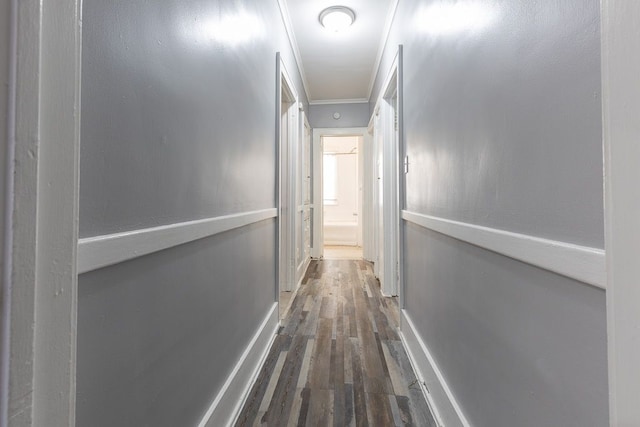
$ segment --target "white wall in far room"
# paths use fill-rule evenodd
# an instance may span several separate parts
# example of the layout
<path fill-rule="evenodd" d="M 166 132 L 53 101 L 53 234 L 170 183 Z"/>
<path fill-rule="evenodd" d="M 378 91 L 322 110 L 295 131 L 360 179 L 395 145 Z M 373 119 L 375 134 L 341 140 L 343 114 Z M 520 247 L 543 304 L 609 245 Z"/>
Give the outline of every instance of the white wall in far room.
<path fill-rule="evenodd" d="M 343 137 L 323 137 L 323 150 L 325 155 L 334 156 L 336 169 L 335 178 L 335 199 L 328 201 L 329 191 L 325 187 L 324 196 L 324 222 L 323 220 L 325 245 L 351 245 L 360 246 L 359 229 L 361 225 L 359 220 L 360 192 L 360 185 L 358 181 L 358 158 L 361 147 L 360 141 L 362 138 L 358 136 L 345 136 Z M 325 184 L 331 181 L 326 174 L 329 159 L 325 156 Z"/>

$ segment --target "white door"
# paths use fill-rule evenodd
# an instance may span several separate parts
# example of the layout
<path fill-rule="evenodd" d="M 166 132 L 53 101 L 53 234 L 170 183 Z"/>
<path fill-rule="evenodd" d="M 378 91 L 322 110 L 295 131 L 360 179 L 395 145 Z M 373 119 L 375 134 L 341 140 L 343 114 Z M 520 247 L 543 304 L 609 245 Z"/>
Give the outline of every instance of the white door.
<path fill-rule="evenodd" d="M 310 259 L 311 231 L 311 130 L 306 118 L 303 122 L 303 137 L 301 141 L 297 165 L 296 180 L 298 184 L 296 200 L 297 209 L 296 216 L 296 283 L 299 283 L 303 276 Z"/>
<path fill-rule="evenodd" d="M 279 235 L 279 264 L 278 273 L 279 291 L 294 291 L 295 283 L 296 240 L 296 215 L 298 208 L 296 204 L 296 187 L 300 185 L 296 181 L 296 167 L 300 133 L 297 97 L 292 83 L 279 59 L 278 60 L 278 72 L 280 76 L 280 118 L 278 126 L 279 140 L 279 180 L 278 197 L 279 217 L 278 221 Z"/>
<path fill-rule="evenodd" d="M 374 264 L 374 273 L 378 278 L 382 285 L 384 274 L 384 246 L 385 242 L 384 223 L 384 149 L 383 131 L 381 127 L 382 122 L 378 113 L 374 120 L 374 160 L 375 164 L 374 168 L 376 181 L 374 183 L 375 206 L 374 204 L 376 239 L 376 258 Z"/>
<path fill-rule="evenodd" d="M 308 260 L 310 256 L 311 236 L 311 214 L 310 210 L 311 202 L 312 174 L 311 166 L 312 164 L 312 148 L 311 144 L 312 138 L 310 125 L 305 120 L 304 129 L 304 133 L 303 166 L 303 197 L 305 209 L 304 216 L 304 230 L 303 234 L 304 258 Z"/>

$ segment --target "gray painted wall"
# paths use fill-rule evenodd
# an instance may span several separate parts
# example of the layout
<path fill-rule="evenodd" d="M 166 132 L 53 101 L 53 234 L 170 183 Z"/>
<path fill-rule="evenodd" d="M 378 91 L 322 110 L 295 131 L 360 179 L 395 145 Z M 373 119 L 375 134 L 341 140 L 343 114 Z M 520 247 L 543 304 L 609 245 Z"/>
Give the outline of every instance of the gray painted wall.
<path fill-rule="evenodd" d="M 172 0 L 163 2 L 85 0 L 83 7 L 83 50 L 80 235 L 86 237 L 275 207 L 275 139 L 276 51 L 280 51 L 287 69 L 306 105 L 300 78 L 275 0 L 260 2 L 242 1 Z M 202 417 L 275 300 L 275 220 L 269 220 L 83 275 L 79 279 L 78 338 L 78 425 L 159 426 L 193 425 Z M 247 39 L 233 40 L 219 29 L 243 27 Z"/>
<path fill-rule="evenodd" d="M 319 104 L 310 106 L 310 116 L 309 121 L 312 128 L 338 128 L 361 127 L 367 127 L 370 120 L 369 103 L 347 103 L 345 104 Z M 342 116 L 336 120 L 332 115 L 337 112 Z"/>
<path fill-rule="evenodd" d="M 407 152 L 414 167 L 407 179 L 408 209 L 432 215 L 584 245 L 603 248 L 602 147 L 601 141 L 599 1 L 576 0 L 560 2 L 490 1 L 475 2 L 495 18 L 484 29 L 439 35 L 429 34 L 420 24 L 421 12 L 432 2 L 415 0 L 401 2 L 395 22 L 373 91 L 375 100 L 399 43 L 405 47 L 405 136 Z"/>
<path fill-rule="evenodd" d="M 274 301 L 274 286 L 270 279 L 275 276 L 275 261 L 272 243 L 275 237 L 275 220 L 265 221 L 80 276 L 79 280 L 77 426 L 195 426 L 214 398 Z"/>
<path fill-rule="evenodd" d="M 413 224 L 407 224 L 405 246 L 406 309 L 445 376 L 468 420 L 475 426 L 608 426 L 608 410 L 605 295 L 604 291 L 460 241 Z"/>
<path fill-rule="evenodd" d="M 4 252 L 5 238 L 4 240 L 6 206 L 5 205 L 6 175 L 7 133 L 8 82 L 9 78 L 9 50 L 10 28 L 10 4 L 9 0 L 0 0 L 0 208 L 0 272 L 4 272 Z M 0 328 L 3 327 L 3 308 L 4 292 L 3 281 L 0 277 Z M 2 337 L 2 332 L 0 332 L 0 340 Z"/>
<path fill-rule="evenodd" d="M 259 209 L 274 206 L 275 175 L 273 169 L 263 165 L 274 165 L 275 52 L 281 50 L 287 68 L 298 87 L 299 97 L 304 94 L 283 27 L 273 26 L 281 21 L 276 0 L 253 2 L 191 0 L 185 1 L 171 0 L 160 5 L 142 1 L 101 2 L 89 0 L 83 8 L 88 27 L 83 32 L 83 86 L 80 228 L 81 237 Z M 255 35 L 242 42 L 225 42 L 218 21 L 242 8 L 251 18 L 245 32 Z"/>
<path fill-rule="evenodd" d="M 407 179 L 407 209 L 444 218 L 602 249 L 603 233 L 599 1 L 544 2 L 483 0 L 475 3 L 473 28 L 441 19 L 429 28 L 424 12 L 433 1 L 401 0 L 380 68 L 388 71 L 399 43 L 404 45 L 404 123 L 405 145 L 411 167 Z M 475 426 L 602 425 L 608 424 L 605 292 L 411 225 L 405 226 L 407 258 L 404 263 L 407 310 L 434 356 L 469 421 Z M 453 7 L 453 17 L 468 4 L 451 0 L 440 3 Z M 385 75 L 379 73 L 373 93 L 375 101 Z M 476 24 L 482 16 L 490 18 L 483 27 Z"/>

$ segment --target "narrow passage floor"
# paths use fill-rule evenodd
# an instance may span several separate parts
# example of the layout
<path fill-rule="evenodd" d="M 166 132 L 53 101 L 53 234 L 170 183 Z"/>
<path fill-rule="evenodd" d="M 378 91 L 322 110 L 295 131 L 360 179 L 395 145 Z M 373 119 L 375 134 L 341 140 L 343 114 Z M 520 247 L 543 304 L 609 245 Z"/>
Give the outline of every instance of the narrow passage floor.
<path fill-rule="evenodd" d="M 266 361 L 238 419 L 236 426 L 406 426 L 436 426 L 398 335 L 398 307 L 394 298 L 383 297 L 369 263 L 353 260 L 314 260 L 287 313 Z"/>

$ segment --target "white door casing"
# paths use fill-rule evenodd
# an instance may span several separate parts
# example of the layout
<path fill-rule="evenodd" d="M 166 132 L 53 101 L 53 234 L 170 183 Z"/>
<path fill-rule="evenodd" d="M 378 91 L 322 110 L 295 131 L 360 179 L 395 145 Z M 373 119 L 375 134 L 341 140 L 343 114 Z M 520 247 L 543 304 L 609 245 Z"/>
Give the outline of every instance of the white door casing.
<path fill-rule="evenodd" d="M 374 204 L 374 231 L 375 235 L 374 242 L 375 247 L 374 272 L 384 289 L 384 284 L 385 278 L 384 274 L 385 266 L 384 262 L 385 258 L 384 247 L 385 240 L 390 236 L 385 236 L 384 221 L 384 152 L 384 142 L 382 126 L 383 121 L 381 117 L 380 107 L 376 107 L 375 113 L 373 121 L 374 155 L 373 160 L 374 180 L 373 184 Z"/>
<path fill-rule="evenodd" d="M 296 184 L 297 188 L 296 195 L 296 204 L 297 206 L 295 230 L 296 236 L 296 263 L 295 282 L 298 287 L 310 262 L 311 228 L 310 208 L 311 204 L 311 129 L 304 111 L 300 111 L 301 134 L 299 140 L 299 151 L 297 161 Z"/>
<path fill-rule="evenodd" d="M 324 238 L 323 233 L 323 224 L 322 163 L 323 152 L 322 141 L 322 136 L 357 136 L 361 137 L 361 147 L 366 147 L 371 145 L 371 135 L 366 128 L 314 128 L 312 148 L 313 155 L 312 162 L 313 167 L 311 215 L 312 219 L 312 240 L 311 257 L 320 259 L 323 255 Z M 363 187 L 363 191 L 358 192 L 360 200 L 358 202 L 359 210 L 358 214 L 363 236 L 361 243 L 364 246 L 368 244 L 368 238 L 374 234 L 366 228 L 372 224 L 369 219 L 371 215 L 371 209 L 367 204 L 363 202 L 368 196 L 368 189 Z M 367 168 L 364 173 L 363 178 L 363 183 L 371 182 L 372 178 L 365 174 L 370 172 Z M 359 153 L 364 149 L 358 149 Z"/>
<path fill-rule="evenodd" d="M 277 279 L 278 287 L 277 291 L 294 291 L 296 270 L 295 260 L 296 256 L 296 230 L 295 226 L 298 207 L 296 203 L 296 174 L 298 159 L 299 138 L 300 134 L 298 97 L 294 86 L 278 53 L 277 54 L 277 74 L 278 78 L 277 103 L 278 116 L 276 134 L 276 142 L 278 146 L 278 169 L 277 206 L 279 210 L 278 219 L 278 268 Z"/>
<path fill-rule="evenodd" d="M 602 60 L 602 81 L 605 205 L 605 239 L 607 282 L 606 286 L 609 380 L 609 400 L 610 426 L 636 426 L 640 424 L 640 406 L 637 401 L 640 394 L 640 265 L 637 260 L 640 249 L 640 138 L 640 86 L 637 79 L 640 74 L 640 38 L 638 32 L 640 12 L 640 2 L 603 0 L 601 6 Z"/>
<path fill-rule="evenodd" d="M 5 213 L 4 252 L 2 283 L 3 290 L 2 371 L 0 389 L 0 425 L 4 427 L 40 425 L 75 426 L 77 280 L 76 261 L 78 221 L 81 61 L 81 2 L 77 0 L 60 0 L 55 3 L 25 0 L 11 2 L 11 34 L 8 123 L 7 154 L 7 191 L 3 206 Z"/>
<path fill-rule="evenodd" d="M 370 124 L 373 128 L 374 142 L 374 167 L 378 172 L 378 184 L 374 194 L 374 202 L 378 208 L 374 217 L 376 236 L 376 261 L 374 271 L 381 283 L 382 294 L 389 296 L 400 295 L 402 300 L 401 249 L 403 245 L 400 209 L 404 204 L 404 173 L 400 167 L 403 154 L 402 111 L 402 81 L 401 77 L 402 67 L 402 46 L 400 45 L 394 61 L 382 87 L 381 94 L 376 103 Z"/>

